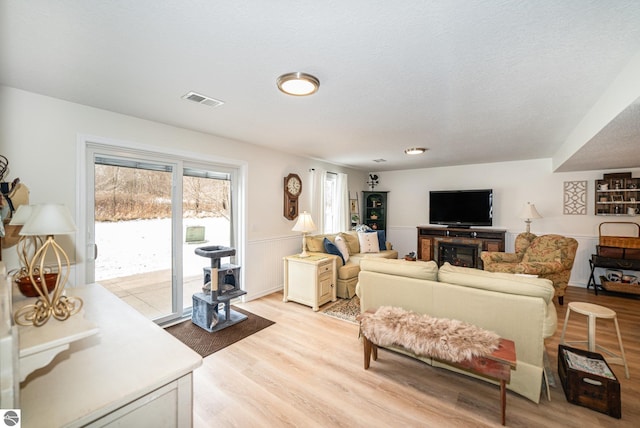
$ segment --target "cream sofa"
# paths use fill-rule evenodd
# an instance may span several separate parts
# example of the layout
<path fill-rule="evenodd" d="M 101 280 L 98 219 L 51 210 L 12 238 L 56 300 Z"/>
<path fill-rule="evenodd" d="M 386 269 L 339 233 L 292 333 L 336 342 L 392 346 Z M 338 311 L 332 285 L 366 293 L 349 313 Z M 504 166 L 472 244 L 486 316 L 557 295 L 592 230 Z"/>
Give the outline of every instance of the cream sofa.
<path fill-rule="evenodd" d="M 361 259 L 357 294 L 360 298 L 362 312 L 382 306 L 394 306 L 436 317 L 461 320 L 498 333 L 501 337 L 515 341 L 518 366 L 513 370 L 508 389 L 538 403 L 544 378 L 543 354 L 544 350 L 544 339 L 550 337 L 555 333 L 557 325 L 557 313 L 553 304 L 554 288 L 549 279 L 527 277 L 505 273 L 493 273 L 477 269 L 457 267 L 445 263 L 439 270 L 435 262 L 414 262 L 402 260 L 383 260 Z M 452 366 L 426 358 L 419 358 L 430 364 L 471 375 Z"/>
<path fill-rule="evenodd" d="M 355 294 L 355 290 L 360 270 L 360 263 L 363 259 L 372 258 L 398 259 L 398 252 L 394 250 L 389 242 L 385 243 L 385 250 L 373 253 L 361 253 L 358 233 L 354 231 L 349 231 L 336 234 L 328 234 L 310 235 L 306 237 L 306 245 L 307 251 L 311 254 L 321 254 L 330 257 L 335 257 L 338 268 L 336 292 L 337 296 L 341 298 L 352 298 Z M 344 264 L 339 256 L 327 254 L 324 245 L 324 237 L 335 243 L 335 238 L 339 235 L 344 239 L 347 245 L 349 253 L 349 260 Z"/>

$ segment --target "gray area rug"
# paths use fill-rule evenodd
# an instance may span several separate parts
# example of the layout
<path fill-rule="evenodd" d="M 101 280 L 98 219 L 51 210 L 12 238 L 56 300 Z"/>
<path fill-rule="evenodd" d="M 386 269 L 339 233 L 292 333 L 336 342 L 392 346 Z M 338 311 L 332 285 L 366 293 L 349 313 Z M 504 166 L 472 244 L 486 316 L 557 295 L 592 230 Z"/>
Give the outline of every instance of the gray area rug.
<path fill-rule="evenodd" d="M 337 299 L 339 300 L 328 307 L 322 310 L 322 314 L 357 324 L 356 317 L 360 312 L 360 301 L 358 296 L 355 296 L 350 299 Z"/>

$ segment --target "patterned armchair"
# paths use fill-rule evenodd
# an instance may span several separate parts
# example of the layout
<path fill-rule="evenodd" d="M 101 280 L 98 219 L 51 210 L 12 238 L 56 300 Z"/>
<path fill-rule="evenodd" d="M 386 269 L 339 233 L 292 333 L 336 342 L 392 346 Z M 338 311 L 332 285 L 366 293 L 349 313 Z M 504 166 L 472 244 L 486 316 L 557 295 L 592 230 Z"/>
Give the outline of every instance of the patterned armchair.
<path fill-rule="evenodd" d="M 563 306 L 563 299 L 573 265 L 578 245 L 575 239 L 554 234 L 539 236 L 529 233 L 521 233 L 515 239 L 515 253 L 493 252 L 482 252 L 481 257 L 485 270 L 493 272 L 499 272 L 531 274 L 544 278 L 550 279 L 553 283 L 559 304 Z"/>

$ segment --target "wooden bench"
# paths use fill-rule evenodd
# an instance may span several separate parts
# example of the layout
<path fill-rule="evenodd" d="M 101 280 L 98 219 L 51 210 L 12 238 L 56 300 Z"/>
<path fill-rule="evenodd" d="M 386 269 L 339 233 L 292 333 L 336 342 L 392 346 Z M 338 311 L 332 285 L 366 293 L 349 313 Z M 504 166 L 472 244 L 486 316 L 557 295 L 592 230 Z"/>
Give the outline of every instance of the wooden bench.
<path fill-rule="evenodd" d="M 501 338 L 498 347 L 492 354 L 485 357 L 477 357 L 457 363 L 453 363 L 449 361 L 438 360 L 492 379 L 499 380 L 500 384 L 501 422 L 505 426 L 506 412 L 506 383 L 510 381 L 511 369 L 516 367 L 516 356 L 515 345 L 513 341 Z M 373 361 L 377 360 L 377 351 L 378 345 L 374 343 L 363 334 L 364 350 L 364 369 L 367 370 L 370 365 L 371 358 L 373 355 Z M 428 355 L 422 355 L 426 357 L 432 357 Z"/>

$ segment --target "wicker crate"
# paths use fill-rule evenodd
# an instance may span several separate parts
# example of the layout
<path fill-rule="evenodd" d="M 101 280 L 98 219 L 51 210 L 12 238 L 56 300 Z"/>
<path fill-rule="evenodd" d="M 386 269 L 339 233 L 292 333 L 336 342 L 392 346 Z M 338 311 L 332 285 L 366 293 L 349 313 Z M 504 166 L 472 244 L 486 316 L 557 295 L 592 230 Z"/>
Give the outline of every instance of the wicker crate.
<path fill-rule="evenodd" d="M 635 248 L 640 248 L 640 225 L 632 222 L 602 222 L 599 226 L 599 245 L 603 247 Z M 606 231 L 602 230 L 604 225 L 605 229 L 607 225 L 614 225 L 618 226 L 623 225 L 628 225 L 636 229 L 636 236 L 616 236 L 606 235 Z"/>
<path fill-rule="evenodd" d="M 600 236 L 599 242 L 601 246 L 615 247 L 624 248 L 640 248 L 640 237 L 629 237 L 607 236 Z"/>
<path fill-rule="evenodd" d="M 606 277 L 600 275 L 601 285 L 606 291 L 621 292 L 621 293 L 636 294 L 640 295 L 640 284 L 632 284 L 628 283 L 616 282 L 607 281 Z"/>

